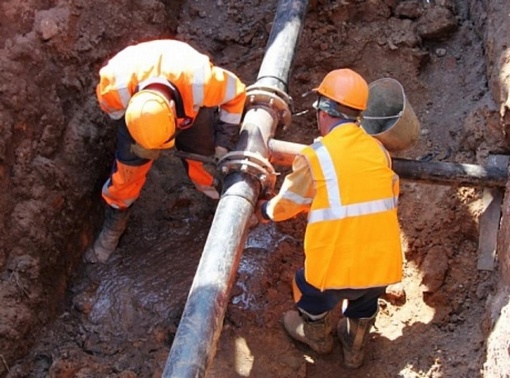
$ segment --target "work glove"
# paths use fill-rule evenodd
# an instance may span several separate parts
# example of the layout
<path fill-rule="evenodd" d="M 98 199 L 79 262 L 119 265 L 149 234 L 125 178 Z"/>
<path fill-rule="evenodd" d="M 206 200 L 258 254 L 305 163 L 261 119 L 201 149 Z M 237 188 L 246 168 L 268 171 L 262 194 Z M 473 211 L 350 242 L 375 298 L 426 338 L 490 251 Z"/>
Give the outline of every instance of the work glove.
<path fill-rule="evenodd" d="M 264 216 L 264 212 L 265 213 L 263 209 L 267 203 L 268 201 L 264 199 L 265 200 L 261 200 L 257 201 L 257 203 L 255 207 L 255 214 L 259 222 L 263 224 L 267 224 L 271 221 L 270 220 L 269 218 Z"/>
<path fill-rule="evenodd" d="M 229 152 L 227 148 L 220 146 L 216 146 L 215 148 L 214 159 L 217 161 L 221 160 L 221 158 L 222 158 Z"/>
<path fill-rule="evenodd" d="M 131 145 L 131 152 L 143 159 L 153 160 L 157 160 L 160 156 L 161 154 L 161 150 L 155 149 L 146 149 L 138 144 L 137 145 L 136 143 Z"/>

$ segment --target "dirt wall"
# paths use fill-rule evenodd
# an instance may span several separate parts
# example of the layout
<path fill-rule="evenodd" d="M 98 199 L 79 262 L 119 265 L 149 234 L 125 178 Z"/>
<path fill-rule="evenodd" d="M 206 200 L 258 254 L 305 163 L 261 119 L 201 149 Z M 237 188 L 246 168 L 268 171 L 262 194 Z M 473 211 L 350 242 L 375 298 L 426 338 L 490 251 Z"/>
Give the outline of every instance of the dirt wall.
<path fill-rule="evenodd" d="M 134 41 L 177 35 L 213 55 L 217 63 L 233 69 L 248 83 L 254 82 L 277 4 L 260 2 L 216 1 L 214 7 L 197 2 L 171 1 L 10 1 L 1 2 L 0 53 L 0 191 L 0 304 L 0 376 L 19 358 L 26 354 L 41 331 L 59 312 L 71 277 L 85 248 L 91 241 L 101 220 L 101 205 L 97 195 L 111 164 L 115 132 L 97 106 L 93 93 L 98 69 L 107 58 Z M 327 70 L 343 66 L 354 66 L 371 80 L 381 76 L 398 77 L 405 87 L 421 118 L 431 120 L 425 126 L 440 138 L 460 142 L 459 154 L 475 162 L 483 161 L 484 151 L 507 152 L 507 101 L 508 95 L 506 50 L 508 5 L 504 0 L 470 1 L 425 1 L 369 0 L 346 4 L 328 1 L 313 2 L 302 38 L 291 89 L 297 112 L 309 106 L 300 94 L 319 80 Z M 472 26 L 467 20 L 472 20 L 483 43 L 485 54 L 478 59 L 489 89 L 480 88 L 478 97 L 465 100 L 480 107 L 469 116 L 443 105 L 459 93 L 445 87 L 441 100 L 432 99 L 420 75 L 435 79 L 429 68 L 434 63 L 458 77 L 457 67 L 462 63 L 461 51 L 475 48 L 465 35 Z M 491 367 L 494 374 L 507 368 L 497 362 L 505 345 L 503 321 L 508 313 L 504 302 L 506 286 L 502 285 L 490 302 L 488 331 L 496 330 L 489 344 Z M 505 199 L 499 254 L 502 275 L 508 280 L 510 268 L 509 213 L 510 203 Z M 297 119 L 295 127 L 278 135 L 283 139 L 307 144 L 314 137 L 313 114 Z M 447 114 L 453 122 L 466 122 L 468 138 L 440 127 Z M 454 36 L 459 43 L 457 54 L 442 59 L 441 42 Z M 429 140 L 407 156 L 414 158 L 437 154 Z M 419 240 L 413 245 L 420 250 Z M 429 111 L 438 115 L 431 118 Z M 451 219 L 463 218 L 458 214 Z"/>
<path fill-rule="evenodd" d="M 85 247 L 91 242 L 96 226 L 91 220 L 100 218 L 100 203 L 97 197 L 98 190 L 110 167 L 116 131 L 108 127 L 106 118 L 101 113 L 93 96 L 99 68 L 107 58 L 127 44 L 146 38 L 169 36 L 175 33 L 180 6 L 180 1 L 169 2 L 151 1 L 135 2 L 79 1 L 5 1 L 0 4 L 2 19 L 0 25 L 0 123 L 1 127 L 0 142 L 0 248 L 0 355 L 7 364 L 26 353 L 33 338 L 47 322 L 53 319 L 67 288 L 69 276 L 76 266 Z M 0 372 L 5 369 L 5 364 L 0 364 Z"/>

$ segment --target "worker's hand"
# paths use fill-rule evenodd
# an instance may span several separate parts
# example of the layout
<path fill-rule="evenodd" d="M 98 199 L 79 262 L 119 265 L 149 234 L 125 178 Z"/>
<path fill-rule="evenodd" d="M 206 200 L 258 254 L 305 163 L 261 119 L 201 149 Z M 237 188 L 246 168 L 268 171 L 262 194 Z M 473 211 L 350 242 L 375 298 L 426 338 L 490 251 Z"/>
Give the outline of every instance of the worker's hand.
<path fill-rule="evenodd" d="M 161 150 L 157 149 L 146 149 L 138 144 L 136 144 L 138 143 L 132 144 L 130 149 L 132 153 L 143 159 L 153 160 L 157 160 L 160 156 L 161 154 Z"/>
<path fill-rule="evenodd" d="M 215 152 L 214 157 L 216 161 L 218 161 L 222 158 L 229 152 L 227 148 L 220 146 L 216 146 L 215 148 Z"/>
<path fill-rule="evenodd" d="M 270 219 L 264 217 L 262 207 L 269 201 L 265 200 L 259 200 L 256 205 L 255 208 L 255 214 L 259 222 L 263 224 L 266 224 L 270 222 Z"/>

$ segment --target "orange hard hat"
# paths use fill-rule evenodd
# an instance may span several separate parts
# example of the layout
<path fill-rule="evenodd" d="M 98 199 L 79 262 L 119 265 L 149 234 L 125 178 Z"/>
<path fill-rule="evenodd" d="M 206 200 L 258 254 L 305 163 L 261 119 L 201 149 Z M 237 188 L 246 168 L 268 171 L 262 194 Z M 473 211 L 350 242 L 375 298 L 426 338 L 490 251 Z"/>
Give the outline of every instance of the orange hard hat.
<path fill-rule="evenodd" d="M 146 149 L 163 149 L 172 148 L 175 143 L 175 132 L 176 126 L 175 114 L 168 100 L 162 94 L 157 91 L 148 89 L 144 89 L 136 93 L 130 100 L 127 107 L 125 117 L 127 127 L 130 134 L 139 145 Z"/>
<path fill-rule="evenodd" d="M 330 72 L 325 76 L 321 83 L 314 91 L 318 92 L 319 94 L 345 106 L 360 110 L 366 110 L 369 92 L 368 85 L 361 75 L 350 69 L 338 69 Z"/>

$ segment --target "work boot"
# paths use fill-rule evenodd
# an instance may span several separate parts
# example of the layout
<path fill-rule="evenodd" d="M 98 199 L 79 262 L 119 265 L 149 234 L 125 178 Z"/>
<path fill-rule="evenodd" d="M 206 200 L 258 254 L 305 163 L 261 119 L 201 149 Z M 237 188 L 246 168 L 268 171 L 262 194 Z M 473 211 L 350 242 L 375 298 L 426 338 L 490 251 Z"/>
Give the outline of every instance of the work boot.
<path fill-rule="evenodd" d="M 332 329 L 328 313 L 322 318 L 318 320 L 311 320 L 307 315 L 300 312 L 292 310 L 285 313 L 283 319 L 283 323 L 286 331 L 292 338 L 306 344 L 317 353 L 324 354 L 330 353 L 333 347 L 333 338 L 331 334 Z"/>
<path fill-rule="evenodd" d="M 339 321 L 337 329 L 338 336 L 342 347 L 345 366 L 351 369 L 357 369 L 363 364 L 364 356 L 364 348 L 368 338 L 370 330 L 375 321 L 377 312 L 369 318 L 361 318 L 357 319 L 351 318 L 344 318 Z"/>
<path fill-rule="evenodd" d="M 103 263 L 107 261 L 110 256 L 115 250 L 122 235 L 126 228 L 129 216 L 129 210 L 127 209 L 120 210 L 107 205 L 105 211 L 105 217 L 102 229 L 99 235 L 92 246 L 86 252 L 84 256 L 84 261 L 90 263 Z"/>

